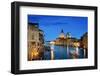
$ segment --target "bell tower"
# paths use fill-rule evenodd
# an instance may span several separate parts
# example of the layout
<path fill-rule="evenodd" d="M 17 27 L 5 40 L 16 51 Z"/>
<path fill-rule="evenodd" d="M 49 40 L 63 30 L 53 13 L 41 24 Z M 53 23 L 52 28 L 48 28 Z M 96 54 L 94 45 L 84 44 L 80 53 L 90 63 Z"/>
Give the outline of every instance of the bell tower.
<path fill-rule="evenodd" d="M 66 37 L 67 38 L 71 38 L 71 36 L 70 32 L 67 32 Z"/>

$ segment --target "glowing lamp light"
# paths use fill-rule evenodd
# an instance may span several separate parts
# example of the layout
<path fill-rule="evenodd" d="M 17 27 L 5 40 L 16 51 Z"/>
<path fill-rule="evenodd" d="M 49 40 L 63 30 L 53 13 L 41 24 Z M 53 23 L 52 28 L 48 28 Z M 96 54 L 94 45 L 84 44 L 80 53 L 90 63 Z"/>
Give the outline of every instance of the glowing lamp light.
<path fill-rule="evenodd" d="M 40 53 L 37 52 L 34 52 L 33 55 L 36 56 Z"/>
<path fill-rule="evenodd" d="M 81 45 L 78 43 L 74 43 L 74 47 L 75 46 L 77 47 Z"/>
<path fill-rule="evenodd" d="M 39 55 L 39 52 L 34 50 L 33 49 L 32 56 L 36 56 L 35 57 Z"/>

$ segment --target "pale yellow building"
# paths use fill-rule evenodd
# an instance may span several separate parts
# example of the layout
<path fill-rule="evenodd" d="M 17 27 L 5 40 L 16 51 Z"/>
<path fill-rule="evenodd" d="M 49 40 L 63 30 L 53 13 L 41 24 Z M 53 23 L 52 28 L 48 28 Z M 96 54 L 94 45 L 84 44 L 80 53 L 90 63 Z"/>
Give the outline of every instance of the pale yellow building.
<path fill-rule="evenodd" d="M 43 31 L 39 29 L 38 24 L 36 23 L 28 23 L 28 60 L 34 60 L 42 58 L 41 57 L 42 51 L 43 53 L 43 49 L 44 45 L 43 47 L 44 40 L 43 35 Z"/>

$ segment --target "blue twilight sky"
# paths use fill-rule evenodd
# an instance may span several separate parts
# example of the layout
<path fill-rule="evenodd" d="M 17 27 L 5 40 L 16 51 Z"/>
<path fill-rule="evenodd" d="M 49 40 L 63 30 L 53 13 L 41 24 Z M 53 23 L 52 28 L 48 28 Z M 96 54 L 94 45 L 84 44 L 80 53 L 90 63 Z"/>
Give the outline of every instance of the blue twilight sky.
<path fill-rule="evenodd" d="M 58 16 L 44 15 L 28 15 L 28 22 L 31 23 L 38 23 L 39 24 L 39 28 L 44 31 L 44 35 L 46 35 L 44 37 L 46 41 L 54 40 L 58 37 L 61 32 L 62 28 L 66 36 L 67 31 L 68 32 L 70 32 L 72 37 L 75 37 L 79 39 L 84 33 L 88 31 L 88 17 L 84 17 L 70 16 Z"/>

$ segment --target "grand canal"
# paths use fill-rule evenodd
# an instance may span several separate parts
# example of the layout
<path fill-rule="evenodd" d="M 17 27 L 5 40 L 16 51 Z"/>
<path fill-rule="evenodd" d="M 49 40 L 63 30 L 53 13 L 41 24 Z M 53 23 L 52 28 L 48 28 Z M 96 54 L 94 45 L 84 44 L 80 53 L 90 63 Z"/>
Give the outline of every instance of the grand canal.
<path fill-rule="evenodd" d="M 70 47 L 64 46 L 56 46 L 56 45 L 52 48 L 54 48 L 53 51 L 53 58 L 54 60 L 59 59 L 71 59 L 78 58 L 76 59 L 83 58 L 84 58 L 84 49 L 80 48 L 77 48 L 78 53 L 76 53 L 76 48 L 71 46 Z M 43 60 L 51 60 L 51 50 L 49 51 L 45 50 Z"/>

